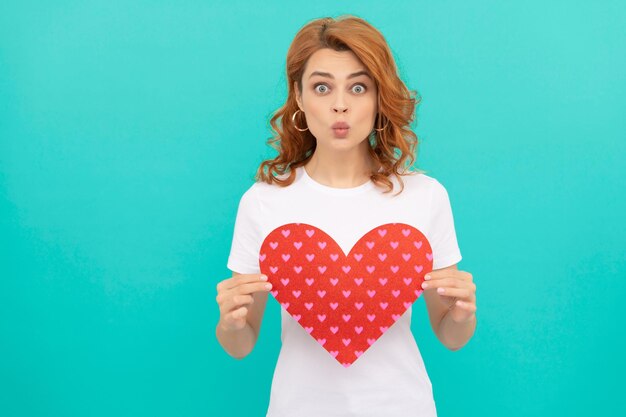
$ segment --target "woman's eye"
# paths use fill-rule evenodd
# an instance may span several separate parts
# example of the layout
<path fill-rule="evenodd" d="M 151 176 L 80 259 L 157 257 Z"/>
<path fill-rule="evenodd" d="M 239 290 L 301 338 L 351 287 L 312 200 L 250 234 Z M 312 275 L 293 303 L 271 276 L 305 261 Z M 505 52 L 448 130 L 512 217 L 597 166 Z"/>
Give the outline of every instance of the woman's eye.
<path fill-rule="evenodd" d="M 319 93 L 323 94 L 328 92 L 329 88 L 324 84 L 318 84 L 314 86 L 314 90 L 318 93 Z M 356 93 L 357 94 L 362 94 L 366 91 L 366 87 L 362 84 L 357 84 L 352 87 L 352 91 Z"/>
<path fill-rule="evenodd" d="M 319 84 L 314 87 L 314 88 L 316 92 L 321 93 L 325 93 L 327 90 L 328 89 L 326 85 L 322 84 Z M 322 88 L 322 90 L 319 89 Z"/>
<path fill-rule="evenodd" d="M 365 92 L 365 86 L 361 85 L 362 84 L 358 84 L 353 87 L 353 91 L 357 93 L 357 94 L 361 94 Z"/>

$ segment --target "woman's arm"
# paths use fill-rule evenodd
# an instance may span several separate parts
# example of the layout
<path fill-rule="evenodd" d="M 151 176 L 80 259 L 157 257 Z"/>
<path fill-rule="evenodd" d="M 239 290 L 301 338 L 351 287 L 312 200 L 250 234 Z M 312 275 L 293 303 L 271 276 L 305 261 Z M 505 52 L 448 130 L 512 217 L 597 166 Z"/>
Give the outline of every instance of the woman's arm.
<path fill-rule="evenodd" d="M 472 275 L 463 271 L 459 271 L 456 264 L 445 268 L 434 270 L 429 273 L 433 278 L 424 283 L 429 286 L 423 290 L 432 329 L 441 343 L 449 349 L 455 351 L 464 346 L 474 334 L 477 322 L 475 313 L 476 309 L 475 300 L 475 285 L 472 281 Z M 467 303 L 462 307 L 454 303 L 457 298 Z M 444 295 L 437 292 L 440 287 L 448 290 L 448 295 Z M 466 295 L 461 296 L 461 292 Z"/>
<path fill-rule="evenodd" d="M 246 323 L 245 327 L 239 330 L 226 330 L 221 326 L 221 322 L 218 322 L 216 329 L 216 336 L 223 349 L 232 357 L 238 359 L 242 359 L 250 353 L 256 343 L 256 335 L 249 323 Z"/>
<path fill-rule="evenodd" d="M 238 325 L 236 329 L 232 326 L 225 326 L 224 319 L 227 314 L 237 314 L 230 311 L 221 311 L 220 318 L 216 327 L 216 336 L 220 344 L 226 352 L 234 358 L 241 359 L 245 357 L 253 350 L 259 335 L 261 324 L 267 301 L 269 289 L 263 287 L 268 283 L 259 279 L 262 274 L 241 274 L 233 271 L 232 277 L 218 284 L 217 288 L 218 294 L 216 298 L 217 302 L 229 306 L 226 310 L 234 309 L 239 313 L 236 319 L 240 322 L 245 322 L 242 326 Z M 236 308 L 242 303 L 246 305 L 243 310 Z M 220 311 L 224 308 L 220 304 Z"/>

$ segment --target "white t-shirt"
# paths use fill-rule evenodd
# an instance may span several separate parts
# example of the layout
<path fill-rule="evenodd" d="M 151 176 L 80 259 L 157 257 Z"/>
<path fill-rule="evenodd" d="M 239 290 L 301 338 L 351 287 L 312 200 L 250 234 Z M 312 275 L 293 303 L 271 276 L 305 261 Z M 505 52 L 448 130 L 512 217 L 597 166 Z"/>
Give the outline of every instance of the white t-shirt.
<path fill-rule="evenodd" d="M 446 189 L 435 179 L 424 174 L 412 172 L 403 176 L 404 190 L 397 196 L 393 196 L 400 188 L 395 176 L 389 177 L 394 184 L 394 191 L 386 194 L 371 181 L 353 188 L 335 188 L 324 185 L 311 178 L 303 167 L 297 167 L 295 181 L 288 188 L 256 181 L 241 197 L 235 223 L 233 240 L 227 266 L 232 271 L 240 273 L 260 273 L 259 258 L 261 246 L 265 237 L 274 229 L 287 223 L 306 223 L 320 228 L 333 238 L 346 255 L 363 235 L 377 226 L 388 223 L 406 223 L 420 230 L 429 241 L 433 254 L 433 269 L 440 269 L 458 263 L 462 258 L 457 242 L 451 206 Z M 397 416 L 434 417 L 436 412 L 431 383 L 410 327 L 412 306 L 359 358 L 347 368 L 340 365 L 285 309 L 281 307 L 281 348 L 273 377 L 267 417 L 340 417 L 352 416 L 393 417 Z"/>

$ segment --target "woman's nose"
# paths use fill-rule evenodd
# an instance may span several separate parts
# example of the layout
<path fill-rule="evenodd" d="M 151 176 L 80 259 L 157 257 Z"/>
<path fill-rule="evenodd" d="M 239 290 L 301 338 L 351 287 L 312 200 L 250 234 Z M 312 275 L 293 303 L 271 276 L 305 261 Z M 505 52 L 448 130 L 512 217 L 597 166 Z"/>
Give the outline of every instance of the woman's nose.
<path fill-rule="evenodd" d="M 334 105 L 333 108 L 334 111 L 338 113 L 342 113 L 347 111 L 347 107 L 343 105 Z"/>
<path fill-rule="evenodd" d="M 347 111 L 347 107 L 344 94 L 340 91 L 336 96 L 334 105 L 333 106 L 333 110 L 337 113 L 342 113 Z"/>

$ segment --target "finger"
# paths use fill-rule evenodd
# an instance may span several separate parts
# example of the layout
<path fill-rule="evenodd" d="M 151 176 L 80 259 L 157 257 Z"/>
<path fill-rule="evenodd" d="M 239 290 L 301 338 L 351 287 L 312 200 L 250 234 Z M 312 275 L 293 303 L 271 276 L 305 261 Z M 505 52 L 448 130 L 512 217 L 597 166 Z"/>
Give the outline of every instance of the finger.
<path fill-rule="evenodd" d="M 224 314 L 231 311 L 239 306 L 246 304 L 251 303 L 252 294 L 256 292 L 266 292 L 270 291 L 272 287 L 271 283 L 262 281 L 242 285 L 227 291 L 222 292 L 215 297 L 220 307 L 220 312 Z"/>
<path fill-rule="evenodd" d="M 223 316 L 224 318 L 224 322 L 228 325 L 232 327 L 239 328 L 244 328 L 246 321 L 247 309 L 244 307 L 240 308 Z"/>
<path fill-rule="evenodd" d="M 460 308 L 466 311 L 475 313 L 477 311 L 477 307 L 475 303 L 472 303 L 461 300 L 457 300 L 455 304 L 457 308 Z"/>
<path fill-rule="evenodd" d="M 425 281 L 421 284 L 423 289 L 431 288 L 446 287 L 458 287 L 459 281 L 453 278 L 439 278 L 437 279 L 432 279 L 428 281 Z"/>
<path fill-rule="evenodd" d="M 242 306 L 249 305 L 253 304 L 254 300 L 253 296 L 249 295 L 241 294 L 234 294 L 226 300 L 220 307 L 220 311 L 222 315 L 226 314 L 239 308 Z"/>
<path fill-rule="evenodd" d="M 449 285 L 443 285 L 440 287 L 451 288 L 455 288 L 468 290 L 471 294 L 475 293 L 476 286 L 473 283 L 464 281 L 456 281 L 452 280 L 454 281 L 450 281 Z"/>
<path fill-rule="evenodd" d="M 269 292 L 272 288 L 272 284 L 268 282 L 260 281 L 262 282 L 255 282 L 244 284 L 240 286 L 233 290 L 237 293 L 240 294 L 250 295 L 257 292 Z"/>
<path fill-rule="evenodd" d="M 471 282 L 464 281 L 460 281 L 454 278 L 448 278 L 444 279 L 440 279 L 433 282 L 429 281 L 425 281 L 421 284 L 423 289 L 432 289 L 441 287 L 460 288 L 467 289 L 471 292 L 475 292 L 476 286 Z"/>
<path fill-rule="evenodd" d="M 425 273 L 424 279 L 427 280 L 432 280 L 444 278 L 451 276 L 454 272 L 458 272 L 455 270 L 446 269 L 444 270 L 440 270 L 432 271 L 426 274 Z"/>
<path fill-rule="evenodd" d="M 440 287 L 436 290 L 438 294 L 443 295 L 450 297 L 455 297 L 469 300 L 471 298 L 472 294 L 469 289 L 458 288 L 446 287 Z"/>
<path fill-rule="evenodd" d="M 431 271 L 424 276 L 424 280 L 428 281 L 437 280 L 445 278 L 454 278 L 460 281 L 466 282 L 467 281 L 472 281 L 474 277 L 470 273 L 463 271 L 453 269 L 451 270 Z"/>
<path fill-rule="evenodd" d="M 223 281 L 223 290 L 229 290 L 237 287 L 247 283 L 262 282 L 268 281 L 261 278 L 267 276 L 264 274 L 239 274 Z"/>
<path fill-rule="evenodd" d="M 233 319 L 235 320 L 240 319 L 245 319 L 246 316 L 248 311 L 247 307 L 242 307 L 238 309 L 237 309 L 230 313 L 228 314 L 231 314 Z"/>

